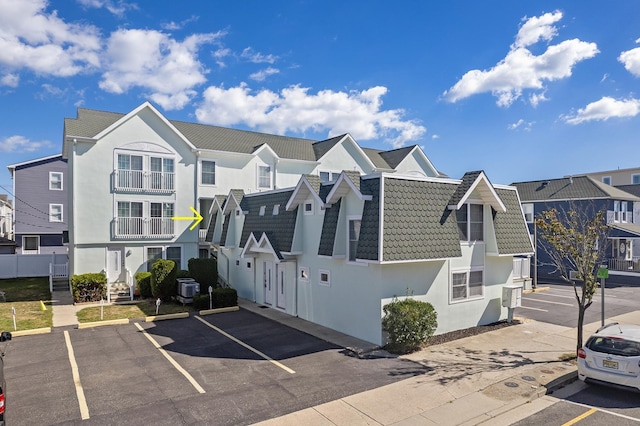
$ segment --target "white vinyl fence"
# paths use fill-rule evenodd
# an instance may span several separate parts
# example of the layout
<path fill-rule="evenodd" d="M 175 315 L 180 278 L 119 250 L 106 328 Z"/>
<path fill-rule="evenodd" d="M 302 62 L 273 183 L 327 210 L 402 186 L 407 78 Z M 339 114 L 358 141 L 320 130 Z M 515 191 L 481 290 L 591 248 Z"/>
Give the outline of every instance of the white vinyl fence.
<path fill-rule="evenodd" d="M 50 274 L 50 264 L 64 264 L 68 262 L 68 255 L 66 254 L 4 254 L 0 255 L 0 279 L 26 277 L 48 277 Z"/>

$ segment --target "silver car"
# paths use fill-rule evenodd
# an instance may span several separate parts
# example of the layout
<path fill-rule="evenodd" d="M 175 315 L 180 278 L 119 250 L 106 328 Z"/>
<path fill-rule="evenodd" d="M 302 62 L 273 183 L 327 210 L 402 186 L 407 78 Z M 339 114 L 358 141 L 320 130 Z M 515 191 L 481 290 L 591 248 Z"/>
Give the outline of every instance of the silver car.
<path fill-rule="evenodd" d="M 599 328 L 586 342 L 582 348 L 578 350 L 578 378 L 583 381 L 593 381 L 630 387 L 640 390 L 640 326 L 612 323 Z"/>

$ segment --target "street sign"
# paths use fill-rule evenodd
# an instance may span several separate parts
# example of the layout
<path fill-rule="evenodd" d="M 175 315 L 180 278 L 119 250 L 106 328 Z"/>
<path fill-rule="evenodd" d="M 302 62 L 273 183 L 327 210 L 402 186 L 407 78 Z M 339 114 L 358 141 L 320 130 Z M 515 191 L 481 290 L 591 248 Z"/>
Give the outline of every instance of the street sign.
<path fill-rule="evenodd" d="M 597 278 L 601 278 L 608 279 L 609 277 L 609 272 L 608 268 L 599 268 L 597 272 Z"/>

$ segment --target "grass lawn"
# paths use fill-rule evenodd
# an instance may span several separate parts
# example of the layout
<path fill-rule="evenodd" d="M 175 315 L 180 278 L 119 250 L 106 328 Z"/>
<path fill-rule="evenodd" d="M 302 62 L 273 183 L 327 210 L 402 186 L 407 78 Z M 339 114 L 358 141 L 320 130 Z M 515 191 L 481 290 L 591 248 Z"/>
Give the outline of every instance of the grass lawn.
<path fill-rule="evenodd" d="M 14 331 L 12 315 L 12 308 L 15 308 L 17 330 L 23 330 L 50 327 L 52 326 L 51 294 L 49 290 L 49 282 L 47 277 L 41 277 L 37 278 L 27 278 L 5 279 L 0 280 L 0 290 L 5 292 L 7 303 L 0 301 L 0 330 L 5 331 Z M 43 302 L 47 310 L 42 312 L 40 301 Z"/>
<path fill-rule="evenodd" d="M 108 320 L 130 318 L 141 318 L 156 315 L 156 302 L 152 299 L 146 299 L 133 304 L 111 305 L 104 305 L 103 320 Z M 80 323 L 100 321 L 100 316 L 101 306 L 92 306 L 80 310 L 77 314 L 78 319 Z M 188 305 L 184 306 L 180 303 L 165 302 L 160 305 L 158 315 L 187 312 L 191 311 L 192 307 Z"/>

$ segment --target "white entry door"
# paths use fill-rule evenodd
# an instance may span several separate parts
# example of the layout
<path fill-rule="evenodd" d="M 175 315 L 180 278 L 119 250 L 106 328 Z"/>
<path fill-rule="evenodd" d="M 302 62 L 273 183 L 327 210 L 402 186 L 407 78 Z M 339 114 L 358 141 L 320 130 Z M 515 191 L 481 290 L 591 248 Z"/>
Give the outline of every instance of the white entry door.
<path fill-rule="evenodd" d="M 121 276 L 122 270 L 122 249 L 118 248 L 107 248 L 107 274 L 109 283 L 113 283 L 119 281 Z"/>
<path fill-rule="evenodd" d="M 280 264 L 281 265 L 276 265 L 277 282 L 276 283 L 276 306 L 279 308 L 284 309 L 286 308 L 285 285 L 285 269 L 284 265 Z"/>
<path fill-rule="evenodd" d="M 273 305 L 274 286 L 273 277 L 273 272 L 274 266 L 273 262 L 263 262 L 264 289 L 264 300 L 265 304 Z"/>

